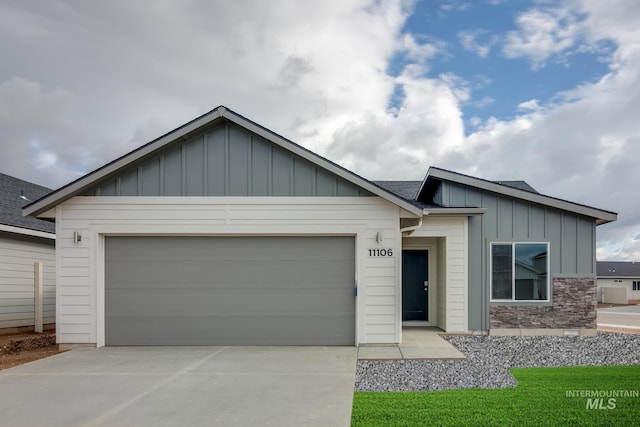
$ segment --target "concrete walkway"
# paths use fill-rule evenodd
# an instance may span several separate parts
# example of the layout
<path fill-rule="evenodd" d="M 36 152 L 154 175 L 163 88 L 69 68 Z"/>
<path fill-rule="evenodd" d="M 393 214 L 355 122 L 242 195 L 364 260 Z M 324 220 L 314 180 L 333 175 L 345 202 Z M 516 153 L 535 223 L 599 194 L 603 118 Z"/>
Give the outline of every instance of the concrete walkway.
<path fill-rule="evenodd" d="M 78 349 L 0 372 L 0 426 L 303 426 L 349 426 L 354 388 L 357 349 L 353 347 L 112 347 Z"/>
<path fill-rule="evenodd" d="M 378 360 L 385 359 L 465 359 L 465 356 L 452 345 L 439 335 L 444 332 L 438 328 L 430 327 L 405 327 L 403 330 L 403 343 L 399 345 L 364 345 L 359 347 L 358 352 L 358 359 Z"/>

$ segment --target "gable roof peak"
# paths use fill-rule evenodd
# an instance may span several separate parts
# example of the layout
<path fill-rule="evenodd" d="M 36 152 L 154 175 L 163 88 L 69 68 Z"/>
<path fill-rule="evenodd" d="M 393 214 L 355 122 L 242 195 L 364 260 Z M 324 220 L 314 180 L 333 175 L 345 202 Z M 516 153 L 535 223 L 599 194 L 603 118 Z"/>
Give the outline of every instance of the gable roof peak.
<path fill-rule="evenodd" d="M 43 214 L 66 200 L 81 194 L 97 184 L 103 182 L 116 176 L 132 166 L 138 165 L 150 158 L 177 141 L 185 140 L 206 128 L 228 122 L 256 135 L 285 150 L 304 159 L 350 183 L 390 202 L 417 216 L 423 214 L 420 209 L 399 196 L 380 187 L 337 164 L 295 143 L 225 107 L 222 105 L 167 133 L 66 185 L 46 196 L 34 201 L 23 208 L 23 214 L 35 216 Z"/>

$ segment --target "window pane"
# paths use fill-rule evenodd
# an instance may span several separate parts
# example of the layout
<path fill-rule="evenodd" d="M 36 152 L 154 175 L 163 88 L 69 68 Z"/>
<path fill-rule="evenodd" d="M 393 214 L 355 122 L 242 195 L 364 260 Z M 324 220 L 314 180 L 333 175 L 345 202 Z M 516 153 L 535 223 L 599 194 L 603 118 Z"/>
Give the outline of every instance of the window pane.
<path fill-rule="evenodd" d="M 515 300 L 546 300 L 548 295 L 547 284 L 547 244 L 516 244 L 515 249 Z"/>
<path fill-rule="evenodd" d="M 492 247 L 492 299 L 512 299 L 512 267 L 513 263 L 512 254 L 512 244 L 494 244 Z"/>

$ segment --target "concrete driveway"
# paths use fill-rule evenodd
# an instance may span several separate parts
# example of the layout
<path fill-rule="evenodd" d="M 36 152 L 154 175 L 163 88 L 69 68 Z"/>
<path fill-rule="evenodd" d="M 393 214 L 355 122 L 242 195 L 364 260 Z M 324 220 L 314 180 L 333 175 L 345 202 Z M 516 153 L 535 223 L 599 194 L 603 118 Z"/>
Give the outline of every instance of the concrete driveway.
<path fill-rule="evenodd" d="M 626 306 L 607 308 L 602 308 L 597 310 L 597 321 L 598 325 L 603 326 L 623 327 L 640 328 L 640 305 L 632 305 L 630 306 Z"/>
<path fill-rule="evenodd" d="M 354 386 L 357 348 L 353 347 L 115 347 L 95 349 L 78 349 L 0 372 L 0 424 L 4 426 L 201 426 L 349 426 Z"/>

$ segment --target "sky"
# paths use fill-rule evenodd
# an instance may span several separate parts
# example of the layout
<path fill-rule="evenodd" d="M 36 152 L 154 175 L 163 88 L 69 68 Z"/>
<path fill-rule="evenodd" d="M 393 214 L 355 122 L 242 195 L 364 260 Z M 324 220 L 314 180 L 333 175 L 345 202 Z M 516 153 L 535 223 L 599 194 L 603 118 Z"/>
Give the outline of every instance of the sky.
<path fill-rule="evenodd" d="M 0 8 L 0 172 L 52 188 L 59 187 L 214 108 L 221 104 L 371 180 L 422 180 L 431 165 L 491 180 L 525 180 L 541 193 L 618 213 L 618 221 L 597 227 L 598 260 L 640 261 L 640 199 L 638 189 L 640 142 L 640 2 L 633 0 L 510 1 L 506 0 L 308 0 L 160 0 L 156 1 L 2 0 Z"/>

